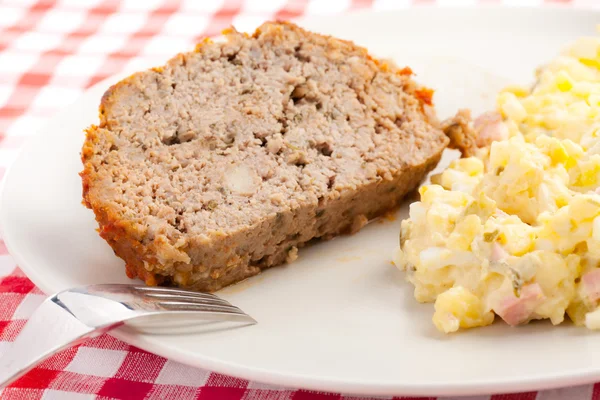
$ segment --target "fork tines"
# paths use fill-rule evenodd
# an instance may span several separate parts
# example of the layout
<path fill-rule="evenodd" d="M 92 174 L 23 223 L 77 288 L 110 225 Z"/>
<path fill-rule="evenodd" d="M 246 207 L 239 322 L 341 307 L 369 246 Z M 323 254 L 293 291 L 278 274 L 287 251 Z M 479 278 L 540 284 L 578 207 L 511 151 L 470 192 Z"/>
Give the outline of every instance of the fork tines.
<path fill-rule="evenodd" d="M 198 312 L 203 312 L 215 314 L 225 314 L 241 316 L 251 321 L 256 321 L 241 310 L 241 309 L 231 304 L 227 301 L 209 293 L 203 293 L 186 290 L 164 287 L 134 286 L 133 290 L 141 294 L 154 300 L 158 305 L 167 310 Z"/>

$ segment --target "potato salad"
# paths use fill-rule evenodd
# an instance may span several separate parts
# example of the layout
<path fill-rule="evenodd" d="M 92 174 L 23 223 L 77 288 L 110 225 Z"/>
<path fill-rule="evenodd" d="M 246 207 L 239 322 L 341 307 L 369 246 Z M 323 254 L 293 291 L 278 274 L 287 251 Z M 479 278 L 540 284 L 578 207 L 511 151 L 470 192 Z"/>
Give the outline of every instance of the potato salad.
<path fill-rule="evenodd" d="M 579 38 L 548 64 L 538 70 L 536 83 L 531 87 L 510 86 L 498 94 L 498 113 L 489 113 L 475 120 L 470 126 L 481 138 L 492 137 L 494 142 L 477 150 L 475 156 L 455 160 L 443 173 L 432 177 L 431 184 L 420 187 L 421 200 L 410 205 L 410 217 L 402 222 L 399 247 L 394 255 L 394 265 L 405 271 L 409 282 L 413 285 L 416 301 L 436 303 L 433 322 L 440 331 L 448 333 L 461 329 L 490 325 L 497 317 L 513 327 L 537 319 L 549 319 L 554 326 L 564 321 L 567 315 L 575 324 L 600 330 L 600 37 Z"/>

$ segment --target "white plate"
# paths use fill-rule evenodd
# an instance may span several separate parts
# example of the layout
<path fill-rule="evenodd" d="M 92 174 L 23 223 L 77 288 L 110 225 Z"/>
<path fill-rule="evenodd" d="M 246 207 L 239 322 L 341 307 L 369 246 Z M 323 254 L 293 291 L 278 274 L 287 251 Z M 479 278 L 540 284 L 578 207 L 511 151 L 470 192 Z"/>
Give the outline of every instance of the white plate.
<path fill-rule="evenodd" d="M 372 395 L 452 395 L 531 390 L 600 380 L 600 338 L 594 333 L 567 325 L 554 328 L 546 322 L 515 329 L 500 324 L 449 336 L 440 335 L 431 324 L 432 305 L 419 305 L 413 300 L 411 288 L 389 261 L 397 242 L 400 218 L 394 221 L 373 222 L 357 235 L 341 238 L 301 250 L 299 260 L 292 265 L 274 269 L 219 293 L 260 321 L 257 325 L 240 329 L 179 336 L 139 334 L 130 329 L 117 330 L 113 335 L 141 348 L 195 366 L 250 379 L 287 386 Z M 494 92 L 508 82 L 530 82 L 534 68 L 552 58 L 564 44 L 581 35 L 593 34 L 600 15 L 585 11 L 510 9 L 489 8 L 480 10 L 418 9 L 378 14 L 366 13 L 306 20 L 302 24 L 307 28 L 349 39 L 368 47 L 378 56 L 395 58 L 399 64 L 408 64 L 417 72 L 418 78 L 439 89 L 436 98 L 443 117 L 466 105 L 478 111 L 494 107 Z M 82 99 L 51 121 L 43 131 L 25 147 L 6 177 L 0 217 L 6 243 L 21 267 L 43 291 L 52 292 L 78 285 L 105 282 L 128 282 L 122 263 L 98 235 L 92 213 L 80 204 L 81 194 L 79 150 L 83 139 L 82 128 L 96 121 L 96 108 L 107 82 L 90 90 Z"/>

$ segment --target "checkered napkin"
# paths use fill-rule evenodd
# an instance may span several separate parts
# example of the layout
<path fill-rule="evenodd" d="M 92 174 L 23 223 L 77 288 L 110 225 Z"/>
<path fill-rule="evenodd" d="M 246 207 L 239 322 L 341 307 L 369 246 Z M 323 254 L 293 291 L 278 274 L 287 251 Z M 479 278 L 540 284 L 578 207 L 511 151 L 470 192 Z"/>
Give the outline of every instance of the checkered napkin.
<path fill-rule="evenodd" d="M 307 14 L 333 14 L 359 8 L 391 9 L 435 3 L 430 0 L 270 0 L 255 1 L 231 0 L 200 0 L 178 1 L 154 0 L 109 1 L 86 0 L 0 0 L 0 179 L 24 139 L 36 131 L 51 114 L 73 102 L 84 90 L 97 82 L 122 70 L 151 63 L 159 65 L 176 52 L 191 49 L 202 37 L 217 34 L 232 23 L 241 30 L 246 30 L 267 19 L 288 19 Z M 193 368 L 149 353 L 105 335 L 54 356 L 0 393 L 1 399 L 55 399 L 78 400 L 97 398 L 138 399 L 281 399 L 349 399 L 354 397 L 271 386 Z M 17 267 L 0 239 L 0 356 L 19 333 L 29 316 L 45 297 Z M 476 397 L 482 400 L 520 400 L 539 399 L 600 400 L 600 384 L 544 392 Z M 542 0 L 436 0 L 441 5 L 474 5 L 478 3 L 503 3 L 517 5 L 543 5 L 550 2 Z M 598 5 L 594 0 L 582 1 L 553 1 L 581 5 Z"/>

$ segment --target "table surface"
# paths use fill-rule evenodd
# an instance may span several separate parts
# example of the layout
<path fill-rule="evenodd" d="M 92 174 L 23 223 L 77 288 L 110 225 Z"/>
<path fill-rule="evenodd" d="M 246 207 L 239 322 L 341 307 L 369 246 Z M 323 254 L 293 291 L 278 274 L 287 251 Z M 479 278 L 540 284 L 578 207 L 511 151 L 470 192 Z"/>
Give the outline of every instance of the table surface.
<path fill-rule="evenodd" d="M 233 0 L 189 1 L 141 0 L 134 1 L 22 0 L 1 0 L 0 5 L 0 178 L 16 155 L 19 146 L 55 112 L 71 103 L 87 88 L 105 78 L 126 69 L 150 63 L 159 65 L 172 54 L 172 47 L 190 48 L 203 37 L 214 35 L 233 24 L 243 31 L 267 19 L 289 19 L 309 14 L 335 14 L 363 8 L 388 9 L 437 5 L 441 6 L 454 5 L 484 6 L 490 4 L 543 6 L 560 3 L 578 7 L 600 6 L 600 1 L 488 0 L 374 0 L 270 0 L 253 1 Z M 186 366 L 144 351 L 105 335 L 54 356 L 0 393 L 2 399 L 56 399 L 79 400 L 95 398 L 140 399 L 279 399 L 358 399 L 352 396 L 333 393 L 320 393 L 293 388 L 282 388 L 236 378 Z M 0 356 L 15 338 L 33 311 L 46 298 L 17 267 L 0 239 Z M 600 400 L 600 383 L 557 390 L 506 395 L 479 396 L 471 400 L 520 400 L 539 399 Z"/>

